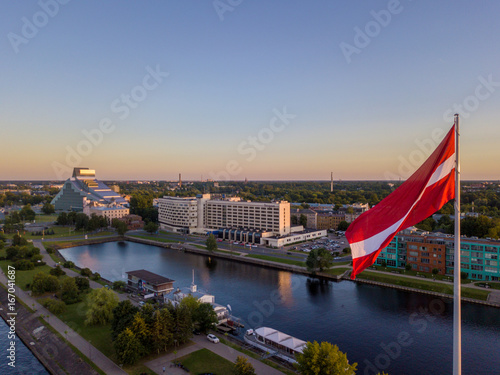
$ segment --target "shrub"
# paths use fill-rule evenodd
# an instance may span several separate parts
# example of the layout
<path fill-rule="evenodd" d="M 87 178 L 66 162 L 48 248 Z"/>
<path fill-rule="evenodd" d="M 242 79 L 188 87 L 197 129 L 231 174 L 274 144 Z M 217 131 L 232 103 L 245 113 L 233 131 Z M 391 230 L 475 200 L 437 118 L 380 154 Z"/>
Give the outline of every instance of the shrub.
<path fill-rule="evenodd" d="M 47 253 L 51 254 L 54 253 L 54 249 L 51 247 L 47 247 L 46 249 Z"/>
<path fill-rule="evenodd" d="M 75 264 L 71 261 L 66 261 L 61 265 L 66 268 L 71 268 L 75 267 Z"/>
<path fill-rule="evenodd" d="M 91 276 L 91 279 L 95 281 L 99 281 L 101 278 L 100 274 L 96 272 Z"/>
<path fill-rule="evenodd" d="M 30 270 L 34 269 L 35 266 L 34 263 L 29 260 L 23 259 L 14 262 L 14 266 L 16 270 Z"/>
<path fill-rule="evenodd" d="M 80 301 L 79 292 L 75 279 L 70 277 L 71 278 L 66 278 L 62 281 L 61 285 L 61 289 L 60 294 L 62 302 L 63 301 L 67 304 L 72 304 Z"/>
<path fill-rule="evenodd" d="M 37 301 L 41 304 L 46 308 L 52 313 L 56 315 L 63 313 L 66 309 L 66 304 L 62 301 L 55 300 L 50 298 L 44 298 Z"/>
<path fill-rule="evenodd" d="M 10 247 L 6 249 L 6 258 L 9 260 L 13 260 L 18 258 L 19 256 L 19 248 L 14 246 L 10 246 Z"/>
<path fill-rule="evenodd" d="M 114 283 L 113 281 L 112 288 L 115 290 L 119 290 L 125 287 L 126 285 L 127 284 L 123 281 L 115 281 Z"/>
<path fill-rule="evenodd" d="M 82 276 L 90 277 L 92 275 L 92 271 L 88 268 L 82 268 L 80 272 Z"/>
<path fill-rule="evenodd" d="M 57 277 L 61 276 L 66 275 L 66 272 L 62 270 L 60 266 L 58 265 L 55 266 L 57 267 L 52 268 L 49 273 L 51 274 L 49 275 L 53 275 Z"/>
<path fill-rule="evenodd" d="M 49 275 L 43 272 L 38 272 L 33 278 L 31 285 L 31 289 L 34 295 L 38 295 L 42 294 L 46 292 L 56 292 L 59 288 L 59 282 L 57 278 L 53 275 Z"/>
<path fill-rule="evenodd" d="M 89 289 L 90 288 L 89 281 L 87 278 L 83 277 L 75 277 L 75 282 L 80 292 L 83 292 Z"/>

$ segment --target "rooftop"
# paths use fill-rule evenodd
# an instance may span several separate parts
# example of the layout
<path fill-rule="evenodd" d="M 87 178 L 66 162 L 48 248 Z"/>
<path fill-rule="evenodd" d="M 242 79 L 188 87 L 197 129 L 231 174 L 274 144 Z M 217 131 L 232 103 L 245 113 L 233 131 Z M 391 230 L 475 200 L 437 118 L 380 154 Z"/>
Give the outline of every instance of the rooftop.
<path fill-rule="evenodd" d="M 134 276 L 138 278 L 143 280 L 152 285 L 159 285 L 167 283 L 174 282 L 174 280 L 159 275 L 143 269 L 139 270 L 125 272 L 129 275 Z"/>

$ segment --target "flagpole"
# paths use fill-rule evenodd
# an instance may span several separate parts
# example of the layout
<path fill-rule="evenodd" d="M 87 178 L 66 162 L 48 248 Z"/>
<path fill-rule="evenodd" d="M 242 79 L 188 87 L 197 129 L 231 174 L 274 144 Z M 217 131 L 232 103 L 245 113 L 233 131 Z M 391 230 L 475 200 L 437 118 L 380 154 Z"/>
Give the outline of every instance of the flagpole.
<path fill-rule="evenodd" d="M 461 291 L 461 267 L 460 228 L 460 142 L 459 119 L 459 114 L 454 115 L 456 149 L 455 150 L 456 155 L 455 174 L 455 199 L 454 203 L 455 213 L 455 222 L 454 265 L 454 303 L 453 326 L 453 375 L 461 375 Z"/>

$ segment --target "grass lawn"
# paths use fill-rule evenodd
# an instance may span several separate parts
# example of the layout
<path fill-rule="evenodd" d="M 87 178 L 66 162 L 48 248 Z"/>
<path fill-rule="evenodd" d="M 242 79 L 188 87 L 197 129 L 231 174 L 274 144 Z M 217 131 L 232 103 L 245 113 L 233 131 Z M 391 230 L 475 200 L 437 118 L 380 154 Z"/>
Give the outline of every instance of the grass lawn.
<path fill-rule="evenodd" d="M 16 270 L 16 277 L 15 281 L 16 285 L 21 287 L 24 290 L 28 290 L 26 287 L 27 284 L 32 282 L 33 276 L 39 272 L 44 272 L 48 274 L 52 268 L 46 264 L 42 266 L 36 267 L 32 270 L 24 270 L 26 271 Z M 5 274 L 8 274 L 8 265 L 12 265 L 12 262 L 9 260 L 0 261 L 0 266 Z"/>
<path fill-rule="evenodd" d="M 482 286 L 484 287 L 485 283 L 487 283 L 491 289 L 493 289 L 500 290 L 500 282 L 493 282 L 489 281 L 487 282 L 476 282 L 475 285 Z"/>
<path fill-rule="evenodd" d="M 351 270 L 351 268 L 342 267 L 340 268 L 333 268 L 323 272 L 324 273 L 325 273 L 336 276 L 343 274 L 346 271 Z"/>
<path fill-rule="evenodd" d="M 161 242 L 170 243 L 178 243 L 179 241 L 161 238 L 162 237 L 158 237 L 151 235 L 152 236 L 144 235 L 130 235 L 130 237 L 140 238 L 150 240 Z"/>
<path fill-rule="evenodd" d="M 111 324 L 99 326 L 86 326 L 84 322 L 86 318 L 87 304 L 85 300 L 78 303 L 66 306 L 66 311 L 63 313 L 58 315 L 59 318 L 84 338 L 91 341 L 92 345 L 95 347 L 108 357 L 116 362 L 116 359 L 111 337 Z"/>
<path fill-rule="evenodd" d="M 464 297 L 470 298 L 487 301 L 488 296 L 490 292 L 487 290 L 480 290 L 472 288 L 463 287 L 461 290 L 461 296 Z"/>
<path fill-rule="evenodd" d="M 195 247 L 200 249 L 207 250 L 206 246 L 200 245 L 192 245 Z"/>
<path fill-rule="evenodd" d="M 432 281 L 411 279 L 392 275 L 381 274 L 365 271 L 357 276 L 358 278 L 392 284 L 429 291 L 453 295 L 453 284 L 449 284 L 437 283 Z M 486 300 L 489 293 L 489 291 L 485 291 L 464 287 L 462 287 L 462 297 L 474 298 L 482 300 Z"/>
<path fill-rule="evenodd" d="M 205 348 L 200 350 L 199 350 L 178 359 L 189 371 L 192 374 L 208 373 L 221 374 L 233 374 L 233 363 Z"/>
<path fill-rule="evenodd" d="M 410 270 L 401 269 L 401 268 L 384 267 L 377 265 L 373 265 L 372 268 L 381 271 L 389 272 L 397 274 L 412 276 L 416 276 L 418 275 L 424 279 L 431 279 L 434 277 L 438 280 L 448 281 L 453 284 L 453 277 L 445 275 L 434 275 L 431 273 L 426 273 Z M 472 280 L 466 280 L 462 279 L 460 283 L 465 284 L 473 282 Z"/>
<path fill-rule="evenodd" d="M 346 265 L 348 265 L 352 262 L 350 261 L 343 261 L 339 262 L 335 261 L 333 262 L 333 266 Z"/>
<path fill-rule="evenodd" d="M 275 262 L 298 266 L 305 267 L 305 262 L 300 261 L 296 260 L 282 258 L 264 255 L 248 254 L 246 257 L 264 260 L 273 261 Z"/>
<path fill-rule="evenodd" d="M 36 215 L 35 220 L 36 223 L 43 223 L 50 222 L 54 222 L 57 220 L 58 216 L 57 214 L 52 214 L 48 215 L 44 214 L 38 214 L 40 215 Z"/>

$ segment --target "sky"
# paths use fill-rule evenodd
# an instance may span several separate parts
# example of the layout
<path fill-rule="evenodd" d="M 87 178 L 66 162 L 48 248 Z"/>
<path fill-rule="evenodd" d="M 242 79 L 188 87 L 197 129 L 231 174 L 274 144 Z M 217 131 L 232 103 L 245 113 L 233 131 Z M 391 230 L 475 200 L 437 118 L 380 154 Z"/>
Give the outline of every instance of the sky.
<path fill-rule="evenodd" d="M 99 179 L 140 179 L 175 180 L 181 172 L 183 180 L 215 179 L 220 180 L 328 180 L 332 171 L 336 180 L 391 180 L 409 177 L 433 150 L 453 124 L 453 113 L 460 113 L 462 179 L 500 179 L 500 130 L 498 117 L 500 106 L 500 22 L 500 2 L 492 0 L 477 2 L 454 0 L 327 1 L 265 0 L 152 1 L 42 0 L 1 2 L 0 45 L 0 110 L 1 148 L 0 180 L 35 179 L 48 180 L 67 179 L 75 166 L 94 168 Z"/>

